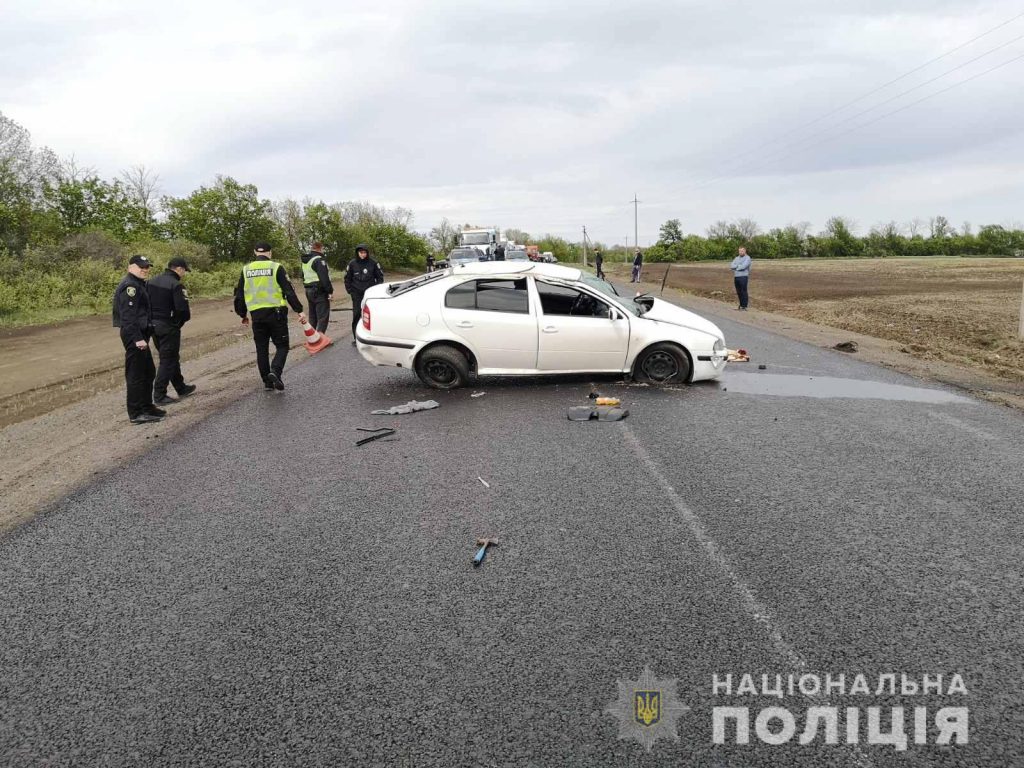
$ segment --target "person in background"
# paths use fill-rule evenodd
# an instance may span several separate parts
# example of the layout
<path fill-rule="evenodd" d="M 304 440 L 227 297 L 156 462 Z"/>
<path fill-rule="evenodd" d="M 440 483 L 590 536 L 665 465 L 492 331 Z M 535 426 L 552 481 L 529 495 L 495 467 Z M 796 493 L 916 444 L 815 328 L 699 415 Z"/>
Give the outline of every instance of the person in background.
<path fill-rule="evenodd" d="M 495 249 L 494 254 L 494 261 L 505 261 L 506 254 L 506 250 L 504 244 L 499 243 Z"/>
<path fill-rule="evenodd" d="M 603 257 L 600 250 L 595 250 L 594 260 L 596 277 L 600 279 L 604 279 L 605 275 L 602 268 L 603 266 Z"/>
<path fill-rule="evenodd" d="M 302 257 L 303 281 L 309 309 L 308 316 L 309 323 L 320 333 L 326 332 L 330 316 L 330 303 L 333 297 L 333 288 L 330 278 L 328 266 L 323 255 L 324 247 L 321 242 L 312 242 L 311 251 Z"/>
<path fill-rule="evenodd" d="M 120 329 L 120 337 L 125 350 L 126 405 L 131 424 L 145 424 L 159 421 L 167 413 L 154 405 L 152 399 L 155 368 L 149 344 L 152 333 L 152 316 L 146 280 L 152 265 L 146 257 L 134 254 L 129 260 L 128 273 L 116 288 L 113 299 L 113 326 Z"/>
<path fill-rule="evenodd" d="M 636 283 L 640 283 L 640 277 L 643 260 L 643 256 L 641 250 L 637 248 L 634 255 L 632 271 L 631 282 Z"/>
<path fill-rule="evenodd" d="M 752 260 L 746 251 L 745 247 L 738 248 L 738 254 L 733 260 L 730 267 L 734 275 L 734 284 L 739 303 L 739 311 L 746 311 L 748 307 L 748 283 Z"/>
<path fill-rule="evenodd" d="M 178 402 L 167 394 L 168 385 L 172 384 L 180 399 L 195 393 L 196 386 L 185 383 L 181 369 L 180 360 L 181 331 L 190 318 L 190 309 L 188 295 L 181 281 L 184 274 L 190 271 L 186 260 L 180 257 L 171 258 L 166 271 L 149 281 L 148 290 L 151 305 L 153 328 L 153 339 L 159 355 L 159 365 L 153 385 L 153 401 L 156 406 Z"/>
<path fill-rule="evenodd" d="M 427 271 L 431 273 L 434 269 L 435 259 L 432 253 L 428 253 L 426 259 Z"/>
<path fill-rule="evenodd" d="M 283 266 L 272 260 L 271 244 L 260 242 L 255 244 L 254 251 L 255 259 L 244 266 L 234 292 L 234 310 L 242 319 L 243 326 L 251 323 L 256 352 L 258 370 L 266 390 L 284 390 L 283 371 L 289 350 L 289 338 L 287 320 L 288 305 L 294 310 L 302 324 L 306 322 L 302 304 L 298 299 Z M 272 363 L 269 358 L 269 345 L 272 340 L 275 346 L 275 353 Z"/>
<path fill-rule="evenodd" d="M 384 275 L 381 268 L 377 262 L 371 258 L 368 246 L 360 243 L 356 248 L 356 257 L 349 263 L 345 276 L 345 287 L 352 300 L 352 345 L 356 344 L 356 328 L 361 318 L 361 305 L 365 291 L 370 287 L 384 282 Z"/>

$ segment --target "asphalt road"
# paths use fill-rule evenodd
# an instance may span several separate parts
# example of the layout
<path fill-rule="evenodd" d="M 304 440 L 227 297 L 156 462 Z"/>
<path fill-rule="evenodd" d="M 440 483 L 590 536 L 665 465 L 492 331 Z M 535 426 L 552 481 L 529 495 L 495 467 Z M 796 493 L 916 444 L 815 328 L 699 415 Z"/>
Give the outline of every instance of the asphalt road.
<path fill-rule="evenodd" d="M 723 383 L 662 390 L 598 380 L 599 392 L 623 397 L 631 415 L 624 423 L 568 422 L 566 408 L 586 403 L 591 379 L 488 380 L 456 393 L 427 392 L 407 371 L 370 368 L 346 342 L 285 371 L 286 393 L 250 396 L 54 508 L 0 541 L 0 765 L 69 765 L 519 765 L 523 766 L 1024 765 L 1022 456 L 1024 418 L 1012 412 L 825 351 L 741 326 L 722 318 L 729 346 L 750 349 L 752 363 L 732 366 Z M 859 744 L 764 744 L 754 734 L 753 718 L 764 706 L 788 707 L 802 732 L 808 706 L 907 707 L 908 749 L 868 744 L 863 724 Z M 617 680 L 636 680 L 646 665 L 658 677 L 678 680 L 678 742 L 661 737 L 647 754 L 604 709 L 618 699 Z M 713 696 L 712 675 L 745 675 L 866 674 L 872 696 Z M 964 745 L 913 744 L 914 707 L 969 706 L 970 742 Z M 880 673 L 963 675 L 967 696 L 873 696 Z M 712 707 L 750 707 L 751 744 L 713 744 Z M 440 409 L 397 417 L 369 415 L 373 409 L 434 397 Z M 355 447 L 356 427 L 397 426 L 397 440 Z M 481 535 L 501 540 L 478 570 L 469 564 Z"/>

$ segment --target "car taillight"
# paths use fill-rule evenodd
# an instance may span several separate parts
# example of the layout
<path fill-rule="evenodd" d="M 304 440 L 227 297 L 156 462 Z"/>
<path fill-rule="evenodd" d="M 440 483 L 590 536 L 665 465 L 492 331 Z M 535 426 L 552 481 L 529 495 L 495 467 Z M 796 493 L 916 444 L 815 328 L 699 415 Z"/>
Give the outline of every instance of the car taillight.
<path fill-rule="evenodd" d="M 367 331 L 371 330 L 371 315 L 370 310 L 368 305 L 364 305 L 362 312 L 362 322 L 363 326 Z"/>

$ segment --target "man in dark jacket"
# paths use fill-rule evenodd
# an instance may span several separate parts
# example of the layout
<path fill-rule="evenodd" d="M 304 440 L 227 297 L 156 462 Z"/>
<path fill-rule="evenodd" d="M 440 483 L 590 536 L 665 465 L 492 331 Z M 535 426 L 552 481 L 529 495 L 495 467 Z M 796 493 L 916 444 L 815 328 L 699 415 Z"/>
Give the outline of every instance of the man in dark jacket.
<path fill-rule="evenodd" d="M 596 277 L 600 279 L 604 279 L 605 275 L 602 268 L 603 266 L 603 257 L 600 250 L 596 250 L 594 258 L 595 268 Z"/>
<path fill-rule="evenodd" d="M 127 396 L 126 401 L 129 418 L 132 424 L 144 424 L 158 421 L 167 413 L 153 404 L 152 395 L 155 368 L 149 344 L 152 328 L 151 310 L 146 281 L 152 265 L 143 255 L 133 255 L 129 262 L 128 273 L 116 288 L 113 299 L 113 326 L 119 328 L 121 340 L 125 350 L 125 373 Z"/>
<path fill-rule="evenodd" d="M 372 286 L 384 283 L 384 276 L 381 268 L 377 262 L 371 258 L 368 246 L 361 244 L 356 247 L 356 257 L 349 263 L 345 276 L 345 287 L 352 299 L 352 332 L 353 336 L 352 345 L 356 343 L 355 338 L 356 328 L 361 317 L 361 305 L 365 291 Z"/>
<path fill-rule="evenodd" d="M 282 375 L 289 349 L 289 338 L 287 322 L 287 313 L 289 305 L 297 313 L 300 322 L 306 323 L 306 316 L 282 265 L 272 260 L 271 244 L 260 242 L 254 246 L 254 260 L 244 266 L 234 293 L 234 308 L 245 326 L 250 323 L 247 313 L 251 315 L 253 337 L 256 348 L 258 370 L 266 390 L 284 390 Z M 272 363 L 269 358 L 269 345 L 272 340 L 275 346 L 275 354 Z"/>
<path fill-rule="evenodd" d="M 329 322 L 330 312 L 330 302 L 333 298 L 333 287 L 330 279 L 328 266 L 323 255 L 324 248 L 322 243 L 314 242 L 311 246 L 311 251 L 302 257 L 303 280 L 308 304 L 308 316 L 309 322 L 319 333 L 325 333 Z"/>
<path fill-rule="evenodd" d="M 153 400 L 156 405 L 174 404 L 178 400 L 167 395 L 168 383 L 172 384 L 180 398 L 189 397 L 196 389 L 195 385 L 186 384 L 181 370 L 180 359 L 181 329 L 190 318 L 190 310 L 187 292 L 181 282 L 183 275 L 190 270 L 185 259 L 176 256 L 169 263 L 166 271 L 149 281 L 148 286 L 153 322 L 153 336 L 160 360 L 153 387 Z"/>
<path fill-rule="evenodd" d="M 641 251 L 638 247 L 635 251 L 632 270 L 631 282 L 638 283 L 640 282 L 640 278 L 643 261 L 643 256 Z"/>
<path fill-rule="evenodd" d="M 506 257 L 506 250 L 504 244 L 498 244 L 494 252 L 494 261 L 505 261 Z"/>

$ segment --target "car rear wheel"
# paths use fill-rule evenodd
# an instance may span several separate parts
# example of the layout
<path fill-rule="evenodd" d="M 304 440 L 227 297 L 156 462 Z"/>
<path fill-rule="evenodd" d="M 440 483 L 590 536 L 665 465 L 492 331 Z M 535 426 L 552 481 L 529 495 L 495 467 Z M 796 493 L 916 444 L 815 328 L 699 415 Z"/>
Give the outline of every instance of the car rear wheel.
<path fill-rule="evenodd" d="M 443 345 L 429 348 L 419 355 L 416 365 L 416 373 L 424 384 L 435 389 L 447 390 L 462 387 L 468 382 L 469 374 L 469 366 L 465 355 L 454 347 Z"/>
<path fill-rule="evenodd" d="M 638 380 L 654 384 L 683 383 L 689 379 L 691 366 L 688 356 L 680 349 L 672 344 L 664 343 L 659 343 L 642 352 L 635 366 L 635 376 Z"/>

